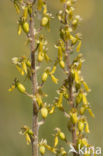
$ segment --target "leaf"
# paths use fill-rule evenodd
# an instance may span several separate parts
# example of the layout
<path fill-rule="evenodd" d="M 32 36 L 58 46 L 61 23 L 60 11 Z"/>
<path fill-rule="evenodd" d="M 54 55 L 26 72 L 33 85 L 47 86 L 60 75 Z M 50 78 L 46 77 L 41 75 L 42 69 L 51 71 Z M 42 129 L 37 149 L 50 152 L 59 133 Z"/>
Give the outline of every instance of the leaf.
<path fill-rule="evenodd" d="M 77 46 L 76 51 L 79 52 L 82 44 L 81 40 L 80 40 L 78 45 Z"/>
<path fill-rule="evenodd" d="M 58 136 L 55 136 L 54 142 L 54 146 L 55 148 L 58 144 Z"/>

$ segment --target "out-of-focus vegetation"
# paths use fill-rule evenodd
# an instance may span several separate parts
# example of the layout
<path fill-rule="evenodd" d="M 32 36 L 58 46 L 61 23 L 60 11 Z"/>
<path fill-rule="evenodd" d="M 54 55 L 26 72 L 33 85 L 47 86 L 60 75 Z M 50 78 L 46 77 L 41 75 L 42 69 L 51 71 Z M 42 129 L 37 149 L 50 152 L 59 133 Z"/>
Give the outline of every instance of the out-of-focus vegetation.
<path fill-rule="evenodd" d="M 16 56 L 20 56 L 25 54 L 29 55 L 29 49 L 25 46 L 25 39 L 23 35 L 20 37 L 17 36 L 17 23 L 16 25 L 17 18 L 15 10 L 11 2 L 2 0 L 0 2 L 0 83 L 1 81 L 0 90 L 0 156 L 16 156 L 31 155 L 31 147 L 26 145 L 24 137 L 19 136 L 18 131 L 19 133 L 19 128 L 25 124 L 31 126 L 32 116 L 32 101 L 26 97 L 20 94 L 15 90 L 11 95 L 8 91 L 8 88 L 17 73 L 14 66 L 10 62 L 12 57 Z M 83 67 L 83 72 L 84 76 L 90 87 L 92 91 L 89 95 L 89 100 L 92 105 L 94 112 L 96 117 L 95 120 L 91 119 L 89 120 L 91 132 L 91 134 L 88 141 L 95 145 L 103 147 L 103 137 L 102 133 L 103 129 L 102 121 L 103 117 L 103 103 L 102 105 L 103 98 L 102 94 L 103 94 L 103 44 L 102 45 L 103 37 L 103 22 L 102 18 L 103 12 L 103 1 L 101 0 L 98 1 L 94 0 L 78 0 L 78 5 L 75 7 L 77 8 L 76 13 L 80 14 L 83 19 L 82 23 L 80 27 L 80 30 L 83 35 L 83 42 L 82 51 L 84 54 L 86 61 Z M 49 135 L 52 134 L 55 124 L 63 130 L 63 131 L 68 132 L 64 126 L 66 122 L 63 118 L 62 113 L 58 112 L 54 117 L 49 116 L 47 120 L 45 125 L 43 125 L 40 131 L 40 137 L 48 138 L 50 144 L 52 141 L 52 136 Z M 58 38 L 58 28 L 59 24 L 56 18 L 51 24 L 51 32 L 49 32 L 47 36 L 49 40 L 50 49 L 49 50 L 49 55 L 52 59 L 56 55 L 56 51 L 53 46 L 54 42 L 56 42 Z M 48 81 L 44 91 L 49 93 L 48 102 L 51 103 L 55 94 L 57 86 L 53 85 L 52 82 Z M 59 0 L 53 2 L 48 0 L 48 4 L 51 12 L 55 15 L 57 11 L 61 6 L 58 5 Z M 62 78 L 63 72 L 60 73 L 58 68 L 57 76 Z M 27 86 L 31 87 L 30 82 Z"/>

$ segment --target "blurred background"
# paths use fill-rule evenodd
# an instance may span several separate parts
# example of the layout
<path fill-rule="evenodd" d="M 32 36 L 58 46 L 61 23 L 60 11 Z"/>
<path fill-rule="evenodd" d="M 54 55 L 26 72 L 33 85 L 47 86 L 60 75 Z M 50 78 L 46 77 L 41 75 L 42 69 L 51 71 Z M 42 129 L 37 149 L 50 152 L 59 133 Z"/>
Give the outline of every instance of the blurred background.
<path fill-rule="evenodd" d="M 18 133 L 21 127 L 25 124 L 31 127 L 32 123 L 32 107 L 31 100 L 17 92 L 16 89 L 11 95 L 8 91 L 8 88 L 12 82 L 15 76 L 18 76 L 17 72 L 15 68 L 11 63 L 11 58 L 15 56 L 20 57 L 18 56 L 29 55 L 29 49 L 25 45 L 25 36 L 18 37 L 17 32 L 17 16 L 13 4 L 9 1 L 0 0 L 0 84 L 0 144 L 0 156 L 22 156 L 31 155 L 31 146 L 27 146 L 24 137 L 20 136 Z M 83 66 L 83 74 L 85 79 L 92 91 L 88 96 L 88 98 L 91 104 L 96 117 L 93 119 L 89 118 L 91 132 L 89 136 L 89 142 L 94 145 L 103 147 L 103 125 L 102 123 L 103 117 L 103 59 L 103 1 L 102 0 L 78 0 L 76 7 L 76 13 L 81 15 L 83 20 L 80 26 L 80 31 L 83 35 L 83 45 L 81 51 L 85 57 L 86 61 Z M 40 140 L 42 137 L 48 139 L 48 143 L 52 145 L 53 139 L 52 133 L 55 126 L 60 127 L 66 133 L 68 138 L 70 137 L 67 130 L 66 126 L 67 122 L 64 118 L 63 114 L 57 111 L 57 115 L 49 116 L 45 124 L 41 128 L 39 132 L 40 134 Z M 57 55 L 56 51 L 53 45 L 58 39 L 58 29 L 59 25 L 56 19 L 51 23 L 51 32 L 48 32 L 47 36 L 49 40 L 49 56 L 52 58 Z M 54 97 L 56 92 L 57 86 L 48 80 L 44 89 L 49 95 L 47 99 L 47 103 L 52 103 Z M 54 16 L 60 8 L 59 4 L 59 0 L 53 1 L 48 1 L 49 5 L 49 9 Z M 61 82 L 63 79 L 62 75 L 63 75 L 62 71 L 58 68 L 56 77 L 60 77 Z M 26 85 L 31 88 L 30 82 Z M 39 78 L 41 75 L 41 71 L 38 76 Z"/>

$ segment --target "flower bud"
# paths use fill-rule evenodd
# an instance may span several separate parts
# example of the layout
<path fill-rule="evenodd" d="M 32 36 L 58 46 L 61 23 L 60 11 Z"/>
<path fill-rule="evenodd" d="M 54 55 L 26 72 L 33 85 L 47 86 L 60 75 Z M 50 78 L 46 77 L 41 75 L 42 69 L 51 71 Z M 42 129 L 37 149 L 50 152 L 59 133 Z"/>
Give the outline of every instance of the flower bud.
<path fill-rule="evenodd" d="M 59 63 L 61 67 L 61 68 L 65 68 L 65 64 L 63 60 L 62 59 Z"/>
<path fill-rule="evenodd" d="M 43 17 L 41 22 L 42 26 L 46 26 L 48 24 L 49 20 L 47 17 Z"/>
<path fill-rule="evenodd" d="M 57 84 L 58 83 L 58 79 L 53 75 L 51 75 L 52 81 Z"/>
<path fill-rule="evenodd" d="M 80 139 L 78 139 L 77 144 L 77 148 L 80 149 L 78 148 L 82 146 L 82 140 Z"/>
<path fill-rule="evenodd" d="M 90 133 L 89 126 L 87 122 L 84 124 L 86 124 L 85 127 L 85 131 L 86 133 Z"/>
<path fill-rule="evenodd" d="M 78 127 L 79 131 L 81 131 L 82 132 L 84 128 L 84 122 L 83 121 L 79 121 L 78 123 Z"/>
<path fill-rule="evenodd" d="M 88 146 L 88 143 L 86 138 L 83 138 L 82 141 L 82 145 L 84 146 Z"/>
<path fill-rule="evenodd" d="M 46 108 L 42 108 L 41 110 L 41 114 L 43 118 L 46 118 L 48 114 L 48 109 Z"/>
<path fill-rule="evenodd" d="M 39 151 L 40 149 L 40 152 L 43 156 L 45 153 L 45 147 L 42 145 L 41 144 Z"/>
<path fill-rule="evenodd" d="M 22 93 L 25 93 L 26 91 L 25 87 L 20 83 L 18 81 L 17 85 L 17 89 Z"/>
<path fill-rule="evenodd" d="M 20 36 L 22 32 L 22 28 L 20 23 L 18 26 L 18 35 Z"/>
<path fill-rule="evenodd" d="M 29 136 L 27 132 L 25 135 L 28 146 L 31 142 L 30 136 Z"/>
<path fill-rule="evenodd" d="M 75 37 L 71 35 L 70 38 L 71 42 L 72 40 L 72 45 L 75 45 L 77 42 L 77 38 L 75 38 Z"/>
<path fill-rule="evenodd" d="M 26 63 L 27 66 L 30 67 L 31 67 L 31 62 L 28 60 Z"/>
<path fill-rule="evenodd" d="M 62 146 L 60 150 L 61 156 L 66 156 L 67 154 L 63 147 Z"/>
<path fill-rule="evenodd" d="M 81 107 L 80 110 L 80 114 L 83 115 L 86 109 L 85 107 Z"/>
<path fill-rule="evenodd" d="M 38 61 L 41 62 L 42 62 L 44 58 L 44 54 L 43 56 L 40 52 L 38 55 Z"/>
<path fill-rule="evenodd" d="M 58 136 L 55 136 L 54 142 L 54 146 L 55 148 L 58 144 Z"/>
<path fill-rule="evenodd" d="M 62 140 L 65 140 L 66 138 L 64 133 L 62 132 L 60 132 L 59 135 Z"/>
<path fill-rule="evenodd" d="M 74 124 L 75 124 L 79 121 L 78 120 L 77 112 L 73 113 L 71 113 L 71 119 L 73 123 Z"/>
<path fill-rule="evenodd" d="M 45 82 L 47 80 L 48 76 L 47 72 L 44 72 L 42 76 L 42 81 Z"/>
<path fill-rule="evenodd" d="M 29 24 L 26 22 L 25 21 L 22 25 L 22 27 L 25 33 L 28 33 L 29 31 Z"/>

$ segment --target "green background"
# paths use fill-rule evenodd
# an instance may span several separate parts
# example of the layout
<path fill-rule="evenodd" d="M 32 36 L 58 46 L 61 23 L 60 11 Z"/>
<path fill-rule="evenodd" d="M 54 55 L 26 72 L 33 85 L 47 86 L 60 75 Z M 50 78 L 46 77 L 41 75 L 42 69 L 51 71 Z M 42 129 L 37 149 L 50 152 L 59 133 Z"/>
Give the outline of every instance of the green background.
<path fill-rule="evenodd" d="M 29 49 L 25 45 L 25 38 L 23 34 L 20 38 L 17 35 L 17 17 L 16 12 L 11 2 L 6 0 L 0 0 L 0 84 L 0 144 L 0 156 L 22 156 L 31 155 L 31 147 L 27 146 L 24 138 L 18 134 L 20 128 L 25 124 L 31 126 L 32 124 L 32 104 L 31 100 L 17 92 L 16 89 L 11 95 L 8 91 L 9 85 L 13 82 L 14 77 L 18 75 L 14 67 L 11 63 L 11 58 L 15 56 L 23 56 L 24 54 L 29 55 Z M 83 45 L 81 51 L 85 57 L 86 61 L 83 66 L 83 74 L 85 79 L 89 85 L 92 90 L 88 97 L 91 104 L 96 117 L 93 119 L 89 118 L 91 133 L 89 136 L 89 142 L 94 145 L 103 147 L 103 103 L 102 104 L 103 98 L 103 38 L 103 0 L 78 0 L 76 7 L 77 8 L 76 12 L 82 16 L 83 20 L 80 27 L 80 31 L 83 35 Z M 45 124 L 41 127 L 40 131 L 40 140 L 42 137 L 48 139 L 48 143 L 52 144 L 53 138 L 52 134 L 55 127 L 61 127 L 62 130 L 67 133 L 67 137 L 70 138 L 66 126 L 67 122 L 68 121 L 64 120 L 63 114 L 58 112 L 53 116 L 49 116 Z M 59 25 L 56 19 L 54 19 L 51 25 L 51 32 L 48 32 L 47 36 L 49 40 L 49 55 L 52 59 L 56 55 L 56 51 L 53 45 L 58 39 L 58 27 Z M 52 80 L 48 80 L 45 87 L 45 92 L 47 92 L 49 96 L 47 100 L 49 104 L 52 103 L 54 97 L 56 92 L 57 86 L 50 81 Z M 60 7 L 59 4 L 59 0 L 53 1 L 48 0 L 49 6 L 48 6 L 53 15 L 55 15 L 57 11 Z M 63 75 L 62 71 L 58 68 L 56 76 L 61 80 L 63 79 L 62 75 Z M 30 81 L 27 85 L 31 89 Z M 38 76 L 41 77 L 41 71 Z"/>

